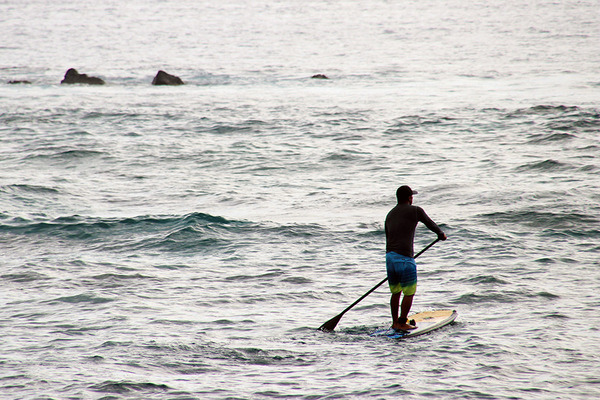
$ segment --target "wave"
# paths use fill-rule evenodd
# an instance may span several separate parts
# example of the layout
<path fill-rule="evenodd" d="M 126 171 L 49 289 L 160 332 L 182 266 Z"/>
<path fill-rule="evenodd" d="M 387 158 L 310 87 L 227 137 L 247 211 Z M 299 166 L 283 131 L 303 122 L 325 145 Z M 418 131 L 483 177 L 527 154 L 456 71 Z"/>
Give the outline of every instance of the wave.
<path fill-rule="evenodd" d="M 95 392 L 104 393 L 123 394 L 133 392 L 141 393 L 139 392 L 152 393 L 159 392 L 163 393 L 171 389 L 165 384 L 157 384 L 149 382 L 145 382 L 139 383 L 123 381 L 119 382 L 113 381 L 105 381 L 105 382 L 93 385 L 90 386 L 90 389 Z"/>
<path fill-rule="evenodd" d="M 36 149 L 36 152 L 28 155 L 24 157 L 24 160 L 39 159 L 48 159 L 64 161 L 87 158 L 93 158 L 108 155 L 105 152 L 96 150 L 76 149 L 43 148 L 41 149 Z"/>
<path fill-rule="evenodd" d="M 61 192 L 57 189 L 49 187 L 37 185 L 19 184 L 10 184 L 8 185 L 4 185 L 0 186 L 0 193 L 30 193 L 47 195 L 48 194 L 57 194 Z"/>
<path fill-rule="evenodd" d="M 115 299 L 96 296 L 92 294 L 80 294 L 78 295 L 61 297 L 51 300 L 45 302 L 53 304 L 58 303 L 71 303 L 75 304 L 78 303 L 101 304 L 111 302 L 115 300 Z"/>
<path fill-rule="evenodd" d="M 201 213 L 194 213 L 183 216 L 143 216 L 128 218 L 108 218 L 88 217 L 76 215 L 56 218 L 52 220 L 41 220 L 37 221 L 21 218 L 9 218 L 5 215 L 0 215 L 0 234 L 24 237 L 36 237 L 43 240 L 48 238 L 75 241 L 84 241 L 91 245 L 95 245 L 107 249 L 136 249 L 148 247 L 164 247 L 171 250 L 176 242 L 183 242 L 214 245 L 219 237 L 243 226 L 243 222 L 230 221 L 224 218 Z"/>
<path fill-rule="evenodd" d="M 60 217 L 48 222 L 37 222 L 14 218 L 9 229 L 37 233 L 50 231 L 54 232 L 63 230 L 68 231 L 72 231 L 78 229 L 95 229 L 100 230 L 115 229 L 134 226 L 139 227 L 141 226 L 149 228 L 155 226 L 180 225 L 182 224 L 187 225 L 200 222 L 215 223 L 228 223 L 229 221 L 224 218 L 201 213 L 193 213 L 181 217 L 173 216 L 146 216 L 123 218 L 106 218 L 88 217 L 76 215 L 64 217 Z M 0 225 L 0 230 L 5 230 L 6 225 Z"/>
<path fill-rule="evenodd" d="M 580 108 L 576 106 L 558 105 L 549 105 L 538 105 L 526 108 L 518 109 L 516 111 L 509 113 L 509 116 L 528 115 L 543 115 L 564 113 L 571 112 L 576 112 L 580 110 Z"/>
<path fill-rule="evenodd" d="M 453 301 L 457 304 L 465 304 L 498 303 L 508 304 L 523 301 L 534 299 L 553 300 L 560 298 L 560 296 L 545 291 L 539 292 L 532 290 L 527 292 L 527 290 L 518 292 L 514 291 L 498 291 L 486 290 L 485 292 L 481 291 L 468 293 L 463 294 Z"/>
<path fill-rule="evenodd" d="M 576 139 L 575 135 L 568 133 L 554 133 L 552 134 L 539 134 L 534 136 L 528 143 L 531 144 L 542 144 L 547 143 L 564 142 Z"/>
<path fill-rule="evenodd" d="M 501 292 L 502 293 L 497 292 L 487 291 L 484 293 L 468 293 L 464 294 L 457 298 L 452 301 L 456 304 L 466 304 L 464 305 L 487 303 L 513 303 L 519 301 L 518 296 L 513 293 Z"/>
<path fill-rule="evenodd" d="M 325 155 L 322 159 L 323 162 L 329 162 L 327 161 L 344 163 L 351 162 L 357 162 L 365 160 L 365 156 L 357 152 L 353 152 L 345 150 L 341 152 L 336 152 Z"/>
<path fill-rule="evenodd" d="M 551 232 L 561 232 L 565 234 L 577 236 L 582 234 L 594 236 L 600 235 L 600 230 L 596 229 L 600 224 L 600 220 L 595 216 L 571 212 L 526 211 L 516 211 L 512 212 L 500 212 L 483 214 L 478 217 L 491 225 L 514 225 L 525 226 L 538 229 L 547 230 Z"/>
<path fill-rule="evenodd" d="M 38 221 L 19 217 L 12 217 L 0 213 L 0 236 L 20 243 L 24 241 L 47 242 L 80 242 L 86 249 L 122 252 L 158 250 L 167 252 L 232 251 L 268 241 L 277 244 L 293 240 L 305 240 L 314 236 L 328 236 L 331 232 L 317 224 L 293 224 L 283 225 L 271 223 L 257 223 L 249 221 L 229 220 L 223 217 L 202 213 L 195 213 L 179 216 L 141 216 L 125 218 L 105 218 L 74 215 L 47 220 L 41 217 Z"/>
<path fill-rule="evenodd" d="M 576 106 L 556 105 L 538 105 L 530 108 L 529 107 L 529 111 L 536 113 L 548 113 L 565 112 L 569 112 L 578 111 L 580 108 Z"/>
<path fill-rule="evenodd" d="M 491 275 L 479 275 L 474 277 L 473 277 L 466 280 L 466 282 L 477 285 L 481 284 L 482 285 L 505 285 L 509 284 L 509 282 Z"/>
<path fill-rule="evenodd" d="M 423 133 L 429 135 L 436 133 L 446 133 L 449 129 L 475 136 L 490 134 L 497 138 L 506 137 L 506 140 L 515 140 L 506 135 L 512 133 L 519 135 L 525 134 L 526 144 L 536 145 L 560 145 L 564 143 L 577 143 L 591 140 L 591 144 L 595 144 L 598 131 L 600 127 L 600 110 L 590 107 L 583 107 L 563 105 L 539 105 L 517 110 L 494 108 L 483 108 L 477 112 L 484 115 L 473 122 L 472 110 L 457 110 L 401 116 L 391 121 L 384 132 L 388 135 Z"/>
<path fill-rule="evenodd" d="M 23 283 L 37 281 L 43 281 L 52 279 L 48 276 L 34 271 L 28 271 L 20 273 L 12 273 L 0 275 L 0 279 L 2 279 L 13 282 Z"/>
<path fill-rule="evenodd" d="M 538 172 L 561 171 L 571 169 L 575 169 L 575 167 L 569 164 L 550 159 L 546 160 L 529 163 L 516 167 L 516 171 L 521 172 Z"/>
<path fill-rule="evenodd" d="M 425 128 L 438 125 L 456 124 L 456 118 L 447 116 L 441 116 L 431 114 L 433 115 L 411 115 L 398 118 L 398 119 L 391 124 L 392 126 L 385 131 L 386 134 L 392 134 L 408 132 L 418 128 Z"/>
<path fill-rule="evenodd" d="M 530 123 L 538 124 L 549 132 L 547 136 L 542 136 L 542 142 L 568 140 L 579 134 L 586 136 L 591 133 L 595 137 L 600 127 L 600 111 L 592 108 L 582 108 L 575 106 L 555 105 L 540 105 L 528 108 L 505 113 L 505 118 L 512 119 L 516 118 L 525 119 Z M 541 138 L 535 137 L 534 143 Z M 556 134 L 557 131 L 565 134 Z"/>
<path fill-rule="evenodd" d="M 211 126 L 202 129 L 208 132 L 220 135 L 234 133 L 260 133 L 262 128 L 268 124 L 262 120 L 254 119 L 250 119 L 236 123 L 215 123 Z"/>

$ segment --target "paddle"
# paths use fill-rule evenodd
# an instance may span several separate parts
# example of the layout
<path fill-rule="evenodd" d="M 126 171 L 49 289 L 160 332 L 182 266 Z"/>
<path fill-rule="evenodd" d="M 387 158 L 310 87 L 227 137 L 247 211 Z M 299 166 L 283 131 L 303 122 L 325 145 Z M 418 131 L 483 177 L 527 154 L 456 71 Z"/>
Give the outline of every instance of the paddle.
<path fill-rule="evenodd" d="M 325 332 L 329 332 L 333 331 L 338 323 L 341 319 L 343 315 L 357 304 L 374 291 L 389 279 L 387 277 L 380 282 L 366 293 L 336 316 L 323 324 L 319 329 L 320 330 Z M 414 257 L 415 259 L 431 247 L 441 239 L 438 238 L 428 245 L 422 250 Z"/>

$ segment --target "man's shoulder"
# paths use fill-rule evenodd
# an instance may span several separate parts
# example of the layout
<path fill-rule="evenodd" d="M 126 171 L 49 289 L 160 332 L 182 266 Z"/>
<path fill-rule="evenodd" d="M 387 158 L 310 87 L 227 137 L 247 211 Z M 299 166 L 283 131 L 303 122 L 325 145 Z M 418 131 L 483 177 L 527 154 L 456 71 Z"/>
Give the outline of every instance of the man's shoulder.
<path fill-rule="evenodd" d="M 418 215 L 425 212 L 421 207 L 408 204 L 398 204 L 388 212 L 386 219 L 387 219 L 396 215 L 401 216 Z"/>
<path fill-rule="evenodd" d="M 397 204 L 388 212 L 387 216 L 389 217 L 389 216 L 394 214 L 398 212 L 402 209 L 403 205 L 404 204 Z"/>
<path fill-rule="evenodd" d="M 402 206 L 404 206 L 403 210 L 406 212 L 421 212 L 425 211 L 419 206 L 409 204 L 405 204 Z"/>

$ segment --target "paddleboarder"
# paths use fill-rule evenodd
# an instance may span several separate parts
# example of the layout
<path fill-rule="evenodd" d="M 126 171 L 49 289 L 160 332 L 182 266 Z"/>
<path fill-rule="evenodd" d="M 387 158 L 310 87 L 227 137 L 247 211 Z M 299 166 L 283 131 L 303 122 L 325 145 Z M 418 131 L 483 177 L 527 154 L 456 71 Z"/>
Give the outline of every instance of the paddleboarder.
<path fill-rule="evenodd" d="M 398 204 L 388 213 L 385 222 L 386 244 L 386 266 L 389 286 L 392 293 L 390 303 L 393 323 L 392 328 L 398 330 L 410 330 L 417 327 L 410 324 L 407 318 L 412 305 L 413 299 L 417 286 L 417 271 L 414 256 L 414 237 L 417 224 L 421 222 L 438 235 L 438 240 L 447 240 L 446 235 L 421 207 L 413 206 L 413 195 L 419 193 L 405 185 L 399 187 L 396 192 Z M 400 296 L 404 294 L 401 306 L 400 308 Z"/>

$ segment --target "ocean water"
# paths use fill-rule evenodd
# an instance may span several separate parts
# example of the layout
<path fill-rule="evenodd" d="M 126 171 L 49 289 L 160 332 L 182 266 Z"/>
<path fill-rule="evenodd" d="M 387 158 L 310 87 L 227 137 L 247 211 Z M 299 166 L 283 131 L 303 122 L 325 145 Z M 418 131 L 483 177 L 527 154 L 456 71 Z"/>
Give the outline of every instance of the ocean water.
<path fill-rule="evenodd" d="M 45 0 L 0 1 L 0 271 L 0 398 L 5 399 L 458 399 L 590 399 L 600 397 L 600 104 L 600 11 L 597 0 L 535 1 L 356 1 L 228 0 L 217 2 L 179 0 L 50 2 Z M 332 334 L 316 330 L 385 277 L 383 219 L 395 203 L 395 189 L 404 183 L 420 191 L 415 200 L 450 236 L 419 257 L 419 288 L 412 311 L 451 308 L 460 313 L 454 324 L 422 337 L 397 342 L 368 336 L 373 330 L 389 325 L 389 292 L 383 286 L 346 314 Z M 107 81 L 105 86 L 59 85 L 70 67 Z M 159 69 L 183 78 L 184 87 L 154 87 L 149 84 Z M 417 252 L 436 237 L 421 226 L 414 243 Z M 313 74 L 326 74 L 330 80 L 310 79 Z M 30 84 L 7 84 L 14 80 L 28 80 Z"/>

